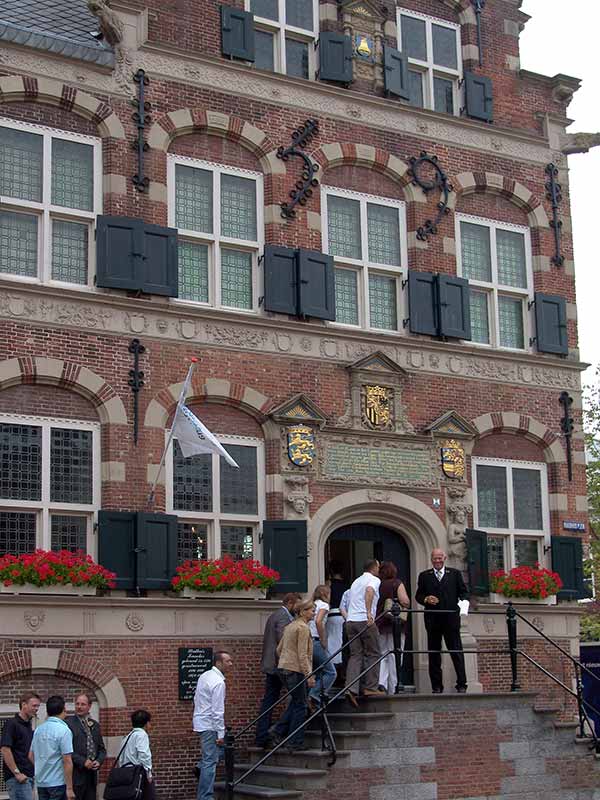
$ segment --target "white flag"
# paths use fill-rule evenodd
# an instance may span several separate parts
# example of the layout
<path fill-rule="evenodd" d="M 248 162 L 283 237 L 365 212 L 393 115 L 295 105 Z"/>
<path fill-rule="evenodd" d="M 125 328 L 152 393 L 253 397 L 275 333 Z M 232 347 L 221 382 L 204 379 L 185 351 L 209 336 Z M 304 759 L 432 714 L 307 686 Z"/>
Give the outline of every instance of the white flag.
<path fill-rule="evenodd" d="M 182 453 L 185 458 L 204 453 L 219 453 L 232 467 L 239 468 L 239 466 L 227 452 L 217 439 L 204 425 L 183 403 L 178 410 L 172 430 L 172 434 L 178 441 Z"/>

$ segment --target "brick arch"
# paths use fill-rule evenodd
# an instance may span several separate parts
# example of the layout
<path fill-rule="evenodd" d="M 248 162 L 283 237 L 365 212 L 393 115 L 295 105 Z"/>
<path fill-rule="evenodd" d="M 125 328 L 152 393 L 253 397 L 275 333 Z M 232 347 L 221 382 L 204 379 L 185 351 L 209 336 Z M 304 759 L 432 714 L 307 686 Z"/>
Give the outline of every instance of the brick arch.
<path fill-rule="evenodd" d="M 6 76 L 0 78 L 0 104 L 20 101 L 44 103 L 58 107 L 81 116 L 95 124 L 101 137 L 106 138 L 125 139 L 125 134 L 123 126 L 119 118 L 109 106 L 96 98 L 71 86 L 52 79 L 23 76 Z"/>
<path fill-rule="evenodd" d="M 42 671 L 46 673 L 54 673 L 58 676 L 82 678 L 93 686 L 100 706 L 104 708 L 127 708 L 127 701 L 124 689 L 119 679 L 114 672 L 100 662 L 90 658 L 77 651 L 54 648 L 38 648 L 32 647 L 0 653 L 0 683 L 7 678 L 26 672 Z"/>
<path fill-rule="evenodd" d="M 543 451 L 545 461 L 549 464 L 566 463 L 566 454 L 558 436 L 542 423 L 530 416 L 511 412 L 492 412 L 480 416 L 471 421 L 481 437 L 494 433 L 508 433 L 521 435 L 539 445 Z"/>
<path fill-rule="evenodd" d="M 462 24 L 476 24 L 476 17 L 472 2 L 472 0 L 437 0 L 443 5 L 450 8 L 456 12 L 461 23 Z"/>
<path fill-rule="evenodd" d="M 47 384 L 74 391 L 87 399 L 95 406 L 102 424 L 127 425 L 127 415 L 124 404 L 113 387 L 98 375 L 86 367 L 59 359 L 34 356 L 22 356 L 0 362 L 0 390 L 21 384 Z"/>
<path fill-rule="evenodd" d="M 486 192 L 502 196 L 527 213 L 529 226 L 533 229 L 548 228 L 549 222 L 546 212 L 540 200 L 534 196 L 532 192 L 522 184 L 499 174 L 486 172 L 465 172 L 454 177 L 451 181 L 455 191 L 451 196 L 450 201 L 451 208 L 455 209 L 460 196 L 472 194 L 476 192 Z"/>

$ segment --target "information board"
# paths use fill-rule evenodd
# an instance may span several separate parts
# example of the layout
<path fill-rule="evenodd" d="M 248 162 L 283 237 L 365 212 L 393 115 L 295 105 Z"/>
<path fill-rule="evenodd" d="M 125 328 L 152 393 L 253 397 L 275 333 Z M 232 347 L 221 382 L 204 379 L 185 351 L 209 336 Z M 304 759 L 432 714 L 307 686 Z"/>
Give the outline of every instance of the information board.
<path fill-rule="evenodd" d="M 208 648 L 179 648 L 178 653 L 179 700 L 193 700 L 194 694 L 199 676 L 212 667 L 213 651 L 209 646 Z"/>
<path fill-rule="evenodd" d="M 322 476 L 323 480 L 345 481 L 349 480 L 359 482 L 366 479 L 371 482 L 400 485 L 433 486 L 437 485 L 437 477 L 433 468 L 431 447 L 375 447 L 343 442 L 332 442 L 327 444 L 322 467 Z"/>

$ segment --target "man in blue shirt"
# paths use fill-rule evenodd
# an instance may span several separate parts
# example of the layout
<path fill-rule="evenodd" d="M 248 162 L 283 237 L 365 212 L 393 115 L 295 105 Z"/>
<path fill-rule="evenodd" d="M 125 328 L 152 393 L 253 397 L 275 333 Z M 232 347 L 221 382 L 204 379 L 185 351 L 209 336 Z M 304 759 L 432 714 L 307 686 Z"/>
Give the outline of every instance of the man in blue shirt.
<path fill-rule="evenodd" d="M 72 734 L 70 728 L 64 721 L 66 715 L 64 698 L 58 696 L 50 696 L 46 703 L 48 719 L 34 731 L 29 757 L 35 767 L 35 779 L 39 800 L 74 800 L 72 776 L 73 772 L 72 755 L 73 751 Z"/>

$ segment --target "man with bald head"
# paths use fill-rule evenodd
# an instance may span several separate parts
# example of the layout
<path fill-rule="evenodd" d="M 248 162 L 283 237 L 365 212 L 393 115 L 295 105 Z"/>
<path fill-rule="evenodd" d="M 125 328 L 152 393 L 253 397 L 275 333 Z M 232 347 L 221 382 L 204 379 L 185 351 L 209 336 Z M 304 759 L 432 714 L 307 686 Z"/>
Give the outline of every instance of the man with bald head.
<path fill-rule="evenodd" d="M 442 549 L 434 549 L 431 553 L 432 568 L 419 574 L 416 596 L 417 602 L 425 607 L 425 625 L 427 632 L 429 656 L 429 674 L 433 693 L 440 693 L 444 691 L 441 661 L 441 647 L 443 639 L 448 650 L 461 652 L 450 652 L 457 678 L 456 689 L 458 693 L 466 693 L 467 687 L 465 664 L 460 633 L 460 613 L 457 601 L 468 598 L 468 591 L 460 571 L 445 566 L 446 554 Z M 441 611 L 449 613 L 437 613 Z"/>

